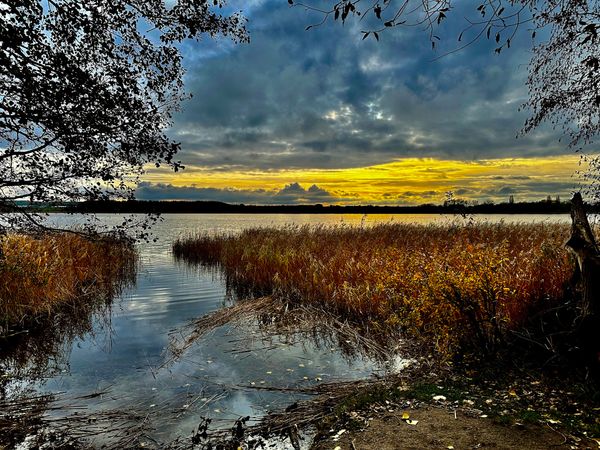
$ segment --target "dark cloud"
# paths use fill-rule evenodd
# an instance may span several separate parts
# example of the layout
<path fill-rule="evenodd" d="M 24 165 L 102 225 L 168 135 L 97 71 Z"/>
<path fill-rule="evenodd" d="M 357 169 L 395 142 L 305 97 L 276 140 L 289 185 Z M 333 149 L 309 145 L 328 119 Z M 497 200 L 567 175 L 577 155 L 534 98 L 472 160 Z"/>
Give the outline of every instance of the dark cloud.
<path fill-rule="evenodd" d="M 307 189 L 304 189 L 298 182 L 289 184 L 275 194 L 273 198 L 273 202 L 278 203 L 283 203 L 287 204 L 294 203 L 331 203 L 343 200 L 332 195 L 327 191 L 314 184 Z"/>
<path fill-rule="evenodd" d="M 273 191 L 261 189 L 255 190 L 209 188 L 190 186 L 175 186 L 165 183 L 140 182 L 136 192 L 136 198 L 143 200 L 177 200 L 200 201 L 217 201 L 229 203 L 266 204 L 300 204 L 333 203 L 350 199 L 335 196 L 314 184 L 307 189 L 303 188 L 299 183 L 290 183 L 278 191 Z"/>
<path fill-rule="evenodd" d="M 519 191 L 518 190 L 516 187 L 507 186 L 504 186 L 498 190 L 498 194 L 500 195 L 513 194 Z"/>
<path fill-rule="evenodd" d="M 358 23 L 328 24 L 305 31 L 305 25 L 315 20 L 297 8 L 288 8 L 285 1 L 270 0 L 251 4 L 250 17 L 251 44 L 236 46 L 219 41 L 185 45 L 183 49 L 187 67 L 186 86 L 195 97 L 184 105 L 184 111 L 176 117 L 173 135 L 184 143 L 180 158 L 189 165 L 225 168 L 230 166 L 265 169 L 294 168 L 332 168 L 366 166 L 410 156 L 461 159 L 465 160 L 514 156 L 536 156 L 564 153 L 553 132 L 545 128 L 525 137 L 515 138 L 527 115 L 518 110 L 526 95 L 524 84 L 530 39 L 514 39 L 510 51 L 493 56 L 493 45 L 484 40 L 446 57 L 433 61 L 440 53 L 432 52 L 426 33 L 418 29 L 395 29 L 382 34 L 380 43 L 370 39 L 362 41 Z M 450 27 L 440 45 L 452 49 L 460 29 Z M 459 23 L 462 12 L 458 9 L 452 12 Z"/>
<path fill-rule="evenodd" d="M 570 182 L 566 181 L 555 181 L 533 180 L 529 182 L 511 185 L 506 185 L 499 187 L 492 187 L 484 189 L 479 192 L 479 197 L 504 198 L 510 195 L 514 195 L 519 200 L 527 200 L 542 199 L 549 195 L 553 196 L 558 195 L 568 198 L 576 190 L 578 190 L 578 184 L 574 181 Z"/>
<path fill-rule="evenodd" d="M 395 194 L 388 194 L 383 197 L 389 198 L 393 197 L 402 201 L 422 202 L 423 199 L 428 199 L 432 197 L 439 201 L 443 196 L 443 192 L 433 191 L 406 191 Z"/>
<path fill-rule="evenodd" d="M 529 176 L 515 175 L 513 176 L 494 176 L 490 178 L 493 180 L 527 180 L 532 178 Z"/>
<path fill-rule="evenodd" d="M 455 191 L 454 190 L 454 194 L 459 195 L 467 195 L 472 193 L 473 191 L 470 189 L 460 188 Z"/>

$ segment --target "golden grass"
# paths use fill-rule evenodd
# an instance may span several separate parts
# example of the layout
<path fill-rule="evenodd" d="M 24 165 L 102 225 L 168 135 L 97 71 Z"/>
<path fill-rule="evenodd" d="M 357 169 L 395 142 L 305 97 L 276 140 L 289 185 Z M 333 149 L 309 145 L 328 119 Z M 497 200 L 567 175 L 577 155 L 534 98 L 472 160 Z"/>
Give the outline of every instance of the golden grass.
<path fill-rule="evenodd" d="M 24 234 L 11 233 L 0 237 L 0 325 L 13 325 L 41 315 L 47 315 L 58 306 L 75 301 L 89 301 L 93 298 L 111 298 L 120 288 L 125 279 L 130 278 L 135 269 L 137 258 L 133 246 L 129 243 L 111 238 L 89 239 L 74 233 L 48 234 L 36 236 Z"/>
<path fill-rule="evenodd" d="M 212 236 L 201 234 L 181 238 L 173 244 L 174 255 L 191 262 L 219 263 L 232 284 L 247 292 L 317 305 L 366 327 L 384 332 L 399 330 L 426 338 L 440 354 L 451 355 L 464 346 L 472 346 L 484 351 L 491 351 L 503 341 L 508 331 L 520 328 L 532 314 L 563 299 L 565 286 L 573 273 L 573 261 L 563 246 L 569 231 L 568 226 L 553 224 L 486 224 L 469 226 L 439 225 L 382 224 L 371 227 L 325 226 L 270 229 L 249 229 L 237 234 Z"/>

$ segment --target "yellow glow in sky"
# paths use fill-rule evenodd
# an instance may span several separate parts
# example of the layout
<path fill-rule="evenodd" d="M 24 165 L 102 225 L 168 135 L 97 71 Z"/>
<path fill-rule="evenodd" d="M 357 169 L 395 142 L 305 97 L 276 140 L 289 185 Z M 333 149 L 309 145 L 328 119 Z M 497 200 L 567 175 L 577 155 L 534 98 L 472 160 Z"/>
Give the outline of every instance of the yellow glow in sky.
<path fill-rule="evenodd" d="M 298 182 L 305 188 L 315 184 L 338 199 L 332 203 L 349 204 L 368 203 L 406 204 L 442 203 L 446 191 L 453 191 L 458 198 L 496 201 L 507 200 L 512 193 L 516 201 L 541 199 L 548 195 L 567 195 L 579 184 L 580 178 L 574 175 L 576 171 L 584 169 L 577 154 L 551 157 L 493 159 L 470 161 L 408 158 L 372 166 L 343 169 L 324 169 L 261 171 L 256 170 L 240 171 L 188 166 L 183 172 L 175 174 L 162 170 L 149 170 L 143 180 L 155 183 L 166 183 L 175 186 L 192 186 L 200 188 L 213 188 L 251 191 L 258 190 L 277 192 L 287 184 Z"/>

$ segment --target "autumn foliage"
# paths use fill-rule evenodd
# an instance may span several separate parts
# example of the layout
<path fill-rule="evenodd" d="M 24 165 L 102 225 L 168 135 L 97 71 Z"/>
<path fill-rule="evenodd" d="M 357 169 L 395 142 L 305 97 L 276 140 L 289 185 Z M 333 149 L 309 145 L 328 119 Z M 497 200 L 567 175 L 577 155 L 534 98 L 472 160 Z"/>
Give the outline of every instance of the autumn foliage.
<path fill-rule="evenodd" d="M 35 236 L 17 233 L 0 236 L 0 325 L 12 325 L 49 313 L 58 306 L 78 301 L 90 302 L 99 298 L 108 299 L 115 294 L 126 280 L 130 280 L 136 265 L 136 252 L 130 243 L 111 238 L 90 239 L 73 233 L 47 234 Z"/>
<path fill-rule="evenodd" d="M 454 224 L 440 225 L 383 224 L 370 227 L 331 226 L 248 229 L 238 234 L 207 235 L 201 234 L 180 238 L 173 246 L 174 255 L 191 262 L 220 264 L 231 284 L 247 294 L 273 296 L 295 302 L 306 302 L 320 306 L 360 325 L 386 334 L 397 330 L 424 338 L 441 354 L 450 356 L 466 346 L 490 353 L 504 341 L 509 331 L 520 328 L 532 314 L 554 304 L 564 297 L 565 287 L 573 272 L 573 261 L 563 246 L 569 227 L 555 224 L 484 224 L 464 226 Z"/>

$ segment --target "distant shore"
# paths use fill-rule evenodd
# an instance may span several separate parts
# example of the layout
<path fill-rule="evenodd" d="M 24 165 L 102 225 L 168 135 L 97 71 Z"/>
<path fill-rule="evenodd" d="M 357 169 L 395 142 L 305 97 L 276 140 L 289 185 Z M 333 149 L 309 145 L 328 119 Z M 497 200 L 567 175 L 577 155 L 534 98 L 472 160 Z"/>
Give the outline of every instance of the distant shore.
<path fill-rule="evenodd" d="M 208 201 L 149 201 L 135 200 L 133 201 L 95 201 L 54 205 L 46 204 L 22 204 L 18 206 L 31 210 L 45 212 L 91 213 L 203 213 L 290 214 L 460 214 L 464 215 L 475 214 L 568 214 L 570 210 L 570 202 L 550 201 L 546 200 L 534 202 L 490 203 L 473 204 L 465 202 L 457 202 L 449 204 L 426 204 L 414 206 L 364 205 L 324 205 L 320 204 L 304 205 L 254 205 L 236 204 Z M 588 205 L 588 211 L 592 213 L 600 212 L 600 205 Z"/>

